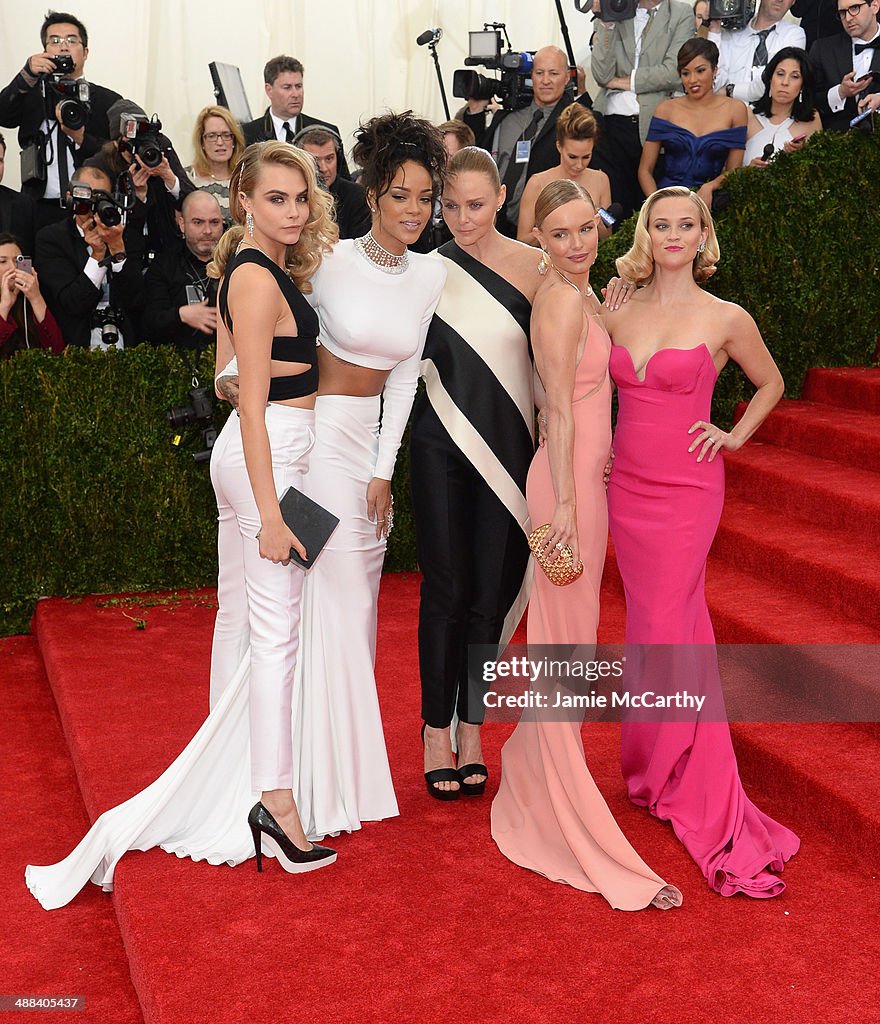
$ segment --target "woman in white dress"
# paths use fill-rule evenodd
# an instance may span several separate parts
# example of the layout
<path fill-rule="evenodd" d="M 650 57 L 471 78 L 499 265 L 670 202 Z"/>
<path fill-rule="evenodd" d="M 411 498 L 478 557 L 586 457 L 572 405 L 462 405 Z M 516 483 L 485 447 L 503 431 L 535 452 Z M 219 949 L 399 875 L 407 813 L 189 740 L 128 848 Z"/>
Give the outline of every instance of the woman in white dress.
<path fill-rule="evenodd" d="M 747 131 L 747 143 L 743 161 L 744 166 L 766 167 L 768 162 L 764 152 L 769 156 L 781 150 L 789 153 L 799 150 L 810 135 L 822 129 L 822 123 L 814 102 L 813 74 L 805 50 L 793 47 L 784 47 L 773 56 L 762 73 L 762 78 L 765 84 L 764 94 L 750 107 Z"/>

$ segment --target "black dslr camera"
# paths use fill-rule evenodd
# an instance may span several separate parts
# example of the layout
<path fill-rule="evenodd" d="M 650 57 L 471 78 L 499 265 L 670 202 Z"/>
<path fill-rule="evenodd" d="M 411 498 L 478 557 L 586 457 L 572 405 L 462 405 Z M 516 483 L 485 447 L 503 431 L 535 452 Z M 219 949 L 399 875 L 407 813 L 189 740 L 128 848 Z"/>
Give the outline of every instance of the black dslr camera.
<path fill-rule="evenodd" d="M 120 135 L 119 148 L 121 152 L 129 152 L 137 156 L 144 167 L 153 168 L 159 166 L 163 158 L 171 150 L 168 141 L 161 133 L 162 125 L 157 116 L 148 119 L 142 115 L 132 113 L 120 115 Z"/>
<path fill-rule="evenodd" d="M 172 429 L 179 430 L 187 426 L 193 425 L 200 431 L 204 448 L 200 451 L 193 453 L 193 459 L 198 463 L 210 461 L 212 449 L 217 437 L 217 431 L 214 420 L 215 397 L 208 388 L 195 386 L 189 390 L 190 404 L 172 407 L 166 413 L 166 418 Z M 174 442 L 175 446 L 181 443 L 179 435 Z"/>
<path fill-rule="evenodd" d="M 114 227 L 122 223 L 124 215 L 132 206 L 130 197 L 118 192 L 112 194 L 102 189 L 95 189 L 88 185 L 74 182 L 70 187 L 70 193 L 64 201 L 64 205 L 76 214 L 84 214 L 92 211 L 105 227 Z"/>
<path fill-rule="evenodd" d="M 72 130 L 77 130 L 86 124 L 90 109 L 90 93 L 88 83 L 84 80 L 76 80 L 70 77 L 74 71 L 74 62 L 70 54 L 60 54 L 50 58 L 55 66 L 55 71 L 44 76 L 45 83 L 51 93 L 61 100 L 57 115 L 63 125 Z"/>
<path fill-rule="evenodd" d="M 99 328 L 101 332 L 101 342 L 108 346 L 115 346 L 118 341 L 123 318 L 121 312 L 109 305 L 94 310 L 91 323 L 92 328 Z"/>
<path fill-rule="evenodd" d="M 460 68 L 453 73 L 453 95 L 460 98 L 487 100 L 498 97 L 504 110 L 519 110 L 529 105 L 533 98 L 533 90 L 530 76 L 533 65 L 534 52 L 513 52 L 504 23 L 484 23 L 483 31 L 469 32 L 469 55 L 464 62 L 468 66 L 480 65 L 501 72 L 499 77 L 491 78 L 474 71 Z M 508 49 L 502 53 L 502 30 Z"/>

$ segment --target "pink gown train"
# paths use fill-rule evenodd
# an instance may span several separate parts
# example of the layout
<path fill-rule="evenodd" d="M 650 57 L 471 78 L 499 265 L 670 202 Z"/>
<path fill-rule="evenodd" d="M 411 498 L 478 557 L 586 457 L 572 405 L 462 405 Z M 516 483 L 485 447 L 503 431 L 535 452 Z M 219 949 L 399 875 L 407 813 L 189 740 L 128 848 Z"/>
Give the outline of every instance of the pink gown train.
<path fill-rule="evenodd" d="M 637 854 L 616 823 L 587 766 L 580 734 L 580 721 L 549 721 L 540 715 L 523 718 L 502 749 L 502 780 L 491 811 L 492 835 L 501 852 L 516 864 L 584 891 L 601 893 L 613 908 L 634 911 L 653 905 L 666 909 L 681 904 L 681 893 L 654 873 Z M 585 567 L 581 578 L 567 587 L 555 587 L 537 567 L 528 612 L 528 644 L 584 644 L 586 658 L 595 643 L 599 611 L 599 593 L 607 540 L 607 517 L 603 473 L 610 447 L 610 383 L 607 372 L 610 342 L 604 329 L 591 317 L 588 339 L 576 373 L 573 408 L 575 423 L 574 463 L 580 555 Z M 528 509 L 533 527 L 549 522 L 556 507 L 546 446 L 539 449 L 530 467 L 527 484 Z"/>
<path fill-rule="evenodd" d="M 713 631 L 704 592 L 706 561 L 721 514 L 724 496 L 724 471 L 721 457 L 699 463 L 689 449 L 688 428 L 697 420 L 709 420 L 717 373 L 708 347 L 661 350 L 650 359 L 640 380 L 627 349 L 613 345 L 609 366 L 619 392 L 619 412 L 614 438 L 615 459 L 608 489 L 610 526 L 626 596 L 626 643 L 677 646 L 640 648 L 641 681 L 628 680 L 629 689 L 687 690 L 707 695 L 707 704 L 723 707 Z M 621 764 L 631 800 L 670 824 L 715 891 L 727 896 L 742 892 L 754 897 L 774 897 L 786 887 L 775 874 L 799 848 L 798 836 L 757 809 L 742 789 L 728 724 L 723 714 L 690 721 L 628 721 L 623 724 Z"/>

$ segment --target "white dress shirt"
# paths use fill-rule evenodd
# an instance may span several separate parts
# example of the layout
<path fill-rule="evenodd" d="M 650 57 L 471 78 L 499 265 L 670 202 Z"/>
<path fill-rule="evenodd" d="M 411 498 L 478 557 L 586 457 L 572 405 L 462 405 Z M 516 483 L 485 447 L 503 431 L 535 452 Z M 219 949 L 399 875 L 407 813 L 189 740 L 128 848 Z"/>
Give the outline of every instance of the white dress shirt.
<path fill-rule="evenodd" d="M 649 10 L 641 7 L 636 8 L 634 23 L 635 53 L 633 69 L 630 76 L 630 90 L 609 90 L 605 111 L 605 115 L 639 116 L 639 106 L 635 88 L 635 74 L 639 66 L 641 50 L 642 38 L 649 21 L 660 5 Z"/>
<path fill-rule="evenodd" d="M 299 115 L 287 118 L 279 118 L 270 109 L 270 115 L 272 119 L 275 131 L 275 136 L 278 141 L 287 141 L 286 134 L 283 127 L 285 123 L 289 123 L 290 131 L 295 135 L 297 132 L 297 123 Z"/>
<path fill-rule="evenodd" d="M 856 44 L 862 45 L 867 42 L 876 41 L 880 35 L 880 26 L 878 30 L 870 40 L 852 39 L 853 69 L 856 73 L 856 79 L 865 75 L 871 68 L 874 53 L 874 49 L 865 49 L 857 55 L 854 48 Z M 835 113 L 843 110 L 846 100 L 840 95 L 839 86 L 834 84 L 828 91 L 827 97 L 830 110 Z M 857 102 L 860 96 L 856 96 Z"/>
<path fill-rule="evenodd" d="M 742 29 L 735 31 L 724 30 L 720 33 L 709 33 L 709 39 L 718 46 L 720 53 L 718 70 L 715 81 L 715 92 L 722 92 L 729 83 L 734 85 L 733 96 L 747 103 L 760 98 L 764 91 L 762 75 L 764 68 L 753 65 L 754 54 L 760 40 L 754 19 Z M 775 25 L 766 37 L 768 61 L 783 47 L 806 48 L 806 38 L 804 30 L 792 21 L 783 19 Z"/>

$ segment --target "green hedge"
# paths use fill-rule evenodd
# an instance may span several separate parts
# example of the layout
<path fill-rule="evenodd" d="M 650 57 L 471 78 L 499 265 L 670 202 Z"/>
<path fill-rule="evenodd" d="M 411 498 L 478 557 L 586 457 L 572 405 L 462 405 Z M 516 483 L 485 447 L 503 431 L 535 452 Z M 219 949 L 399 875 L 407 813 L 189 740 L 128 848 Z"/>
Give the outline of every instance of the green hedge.
<path fill-rule="evenodd" d="M 39 596 L 181 588 L 212 583 L 216 577 L 215 508 L 207 466 L 194 463 L 188 452 L 172 446 L 164 410 L 186 399 L 191 374 L 173 349 L 142 346 L 126 352 L 103 354 L 71 349 L 60 357 L 29 350 L 0 365 L 0 462 L 3 472 L 3 499 L 0 503 L 0 544 L 4 553 L 0 578 L 0 633 L 24 632 Z M 754 316 L 785 377 L 789 396 L 799 395 L 805 370 L 814 365 L 863 365 L 871 362 L 878 330 L 880 288 L 874 252 L 880 232 L 875 183 L 880 180 L 880 140 L 858 131 L 842 135 L 816 135 L 800 154 L 779 156 L 766 171 L 745 169 L 730 176 L 731 207 L 717 219 L 723 261 L 708 287 L 721 297 L 740 303 Z M 395 477 L 396 523 L 385 566 L 393 570 L 415 566 L 415 548 L 407 480 L 406 438 Z M 735 367 L 724 370 L 716 391 L 715 419 L 729 424 L 734 403 L 749 396 L 749 384 Z M 631 222 L 601 245 L 593 280 L 601 284 L 614 270 L 613 260 L 627 249 L 633 233 Z"/>
<path fill-rule="evenodd" d="M 779 154 L 766 169 L 744 168 L 727 176 L 731 205 L 715 219 L 722 259 L 706 287 L 721 298 L 738 303 L 752 314 L 786 381 L 786 397 L 799 397 L 806 371 L 812 366 L 869 365 L 880 333 L 880 277 L 877 272 L 876 248 L 880 239 L 880 210 L 876 201 L 877 183 L 880 179 L 880 137 L 853 130 L 847 133 L 816 133 L 799 154 Z M 716 387 L 713 415 L 719 424 L 730 426 L 735 403 L 749 398 L 754 391 L 738 367 L 727 365 Z M 614 271 L 614 260 L 628 250 L 633 237 L 634 218 L 602 245 L 591 278 L 602 285 Z"/>

